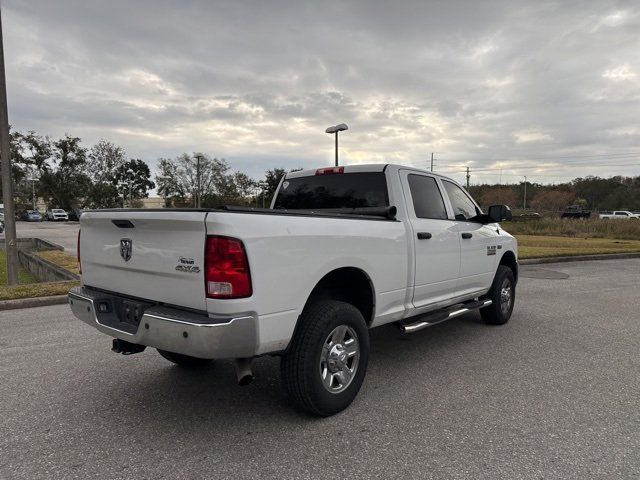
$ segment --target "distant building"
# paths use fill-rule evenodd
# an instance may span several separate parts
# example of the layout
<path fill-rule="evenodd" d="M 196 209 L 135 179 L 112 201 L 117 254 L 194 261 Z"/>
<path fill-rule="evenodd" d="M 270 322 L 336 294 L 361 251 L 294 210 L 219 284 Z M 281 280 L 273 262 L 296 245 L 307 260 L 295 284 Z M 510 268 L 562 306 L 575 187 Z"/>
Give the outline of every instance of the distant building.
<path fill-rule="evenodd" d="M 142 208 L 148 209 L 157 208 L 164 208 L 165 206 L 165 201 L 163 197 L 146 197 L 148 198 L 143 198 L 141 199 L 142 203 Z"/>

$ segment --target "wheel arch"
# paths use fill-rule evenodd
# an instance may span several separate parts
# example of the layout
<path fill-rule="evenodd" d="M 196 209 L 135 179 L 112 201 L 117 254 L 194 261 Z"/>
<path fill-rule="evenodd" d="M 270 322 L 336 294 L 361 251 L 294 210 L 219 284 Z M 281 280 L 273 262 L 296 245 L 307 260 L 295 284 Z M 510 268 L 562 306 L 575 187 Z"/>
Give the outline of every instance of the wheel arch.
<path fill-rule="evenodd" d="M 511 269 L 514 275 L 514 278 L 517 284 L 518 278 L 518 263 L 514 252 L 508 249 L 503 255 L 500 260 L 499 265 L 504 265 Z"/>
<path fill-rule="evenodd" d="M 375 316 L 375 291 L 373 283 L 369 275 L 363 270 L 357 267 L 348 266 L 337 268 L 325 274 L 316 284 L 309 295 L 304 305 L 302 313 L 310 303 L 319 299 L 330 299 L 343 301 L 352 304 L 360 311 L 368 326 L 370 326 Z"/>

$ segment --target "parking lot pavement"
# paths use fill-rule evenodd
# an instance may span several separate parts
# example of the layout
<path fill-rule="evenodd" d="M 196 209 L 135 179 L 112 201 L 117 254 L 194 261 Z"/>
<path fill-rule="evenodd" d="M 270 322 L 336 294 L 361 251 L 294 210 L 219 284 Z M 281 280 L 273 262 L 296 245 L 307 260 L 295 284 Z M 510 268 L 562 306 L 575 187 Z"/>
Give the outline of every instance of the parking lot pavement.
<path fill-rule="evenodd" d="M 77 237 L 79 226 L 79 222 L 31 222 L 17 221 L 16 226 L 17 238 L 32 237 L 38 237 L 58 244 L 64 247 L 66 252 L 75 255 L 77 247 Z M 3 233 L 0 238 L 5 238 Z"/>
<path fill-rule="evenodd" d="M 66 305 L 0 313 L 1 372 L 0 393 L 0 478 L 279 478 L 628 478 L 640 475 L 640 356 L 639 288 L 640 259 L 553 264 L 532 268 L 523 267 L 512 322 L 502 327 L 485 326 L 475 313 L 405 337 L 390 325 L 373 330 L 369 370 L 362 390 L 351 408 L 332 418 L 316 419 L 290 410 L 279 384 L 279 360 L 269 357 L 255 361 L 256 380 L 248 388 L 235 386 L 232 364 L 222 361 L 204 370 L 190 371 L 171 365 L 152 350 L 128 357 L 109 352 L 110 340 L 73 318 Z"/>

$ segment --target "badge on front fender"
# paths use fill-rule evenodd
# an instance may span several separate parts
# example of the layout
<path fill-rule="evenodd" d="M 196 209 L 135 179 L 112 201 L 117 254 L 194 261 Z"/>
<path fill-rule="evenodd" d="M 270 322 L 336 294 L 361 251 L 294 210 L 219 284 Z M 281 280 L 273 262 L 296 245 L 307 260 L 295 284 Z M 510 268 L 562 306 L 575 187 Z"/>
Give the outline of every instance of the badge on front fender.
<path fill-rule="evenodd" d="M 127 262 L 131 259 L 132 253 L 132 239 L 131 239 L 124 238 L 120 240 L 120 255 L 122 259 L 126 262 Z"/>

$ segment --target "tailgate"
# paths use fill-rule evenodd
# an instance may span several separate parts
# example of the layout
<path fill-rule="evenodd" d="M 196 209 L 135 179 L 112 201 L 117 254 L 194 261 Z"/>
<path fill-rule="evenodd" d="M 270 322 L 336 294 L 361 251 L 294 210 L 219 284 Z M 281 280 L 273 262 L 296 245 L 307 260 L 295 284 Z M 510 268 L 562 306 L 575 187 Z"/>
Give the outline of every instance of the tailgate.
<path fill-rule="evenodd" d="M 80 243 L 82 279 L 84 285 L 126 295 L 194 309 L 206 310 L 204 272 L 204 253 L 206 233 L 205 220 L 207 213 L 202 211 L 125 211 L 84 212 L 80 222 Z"/>

